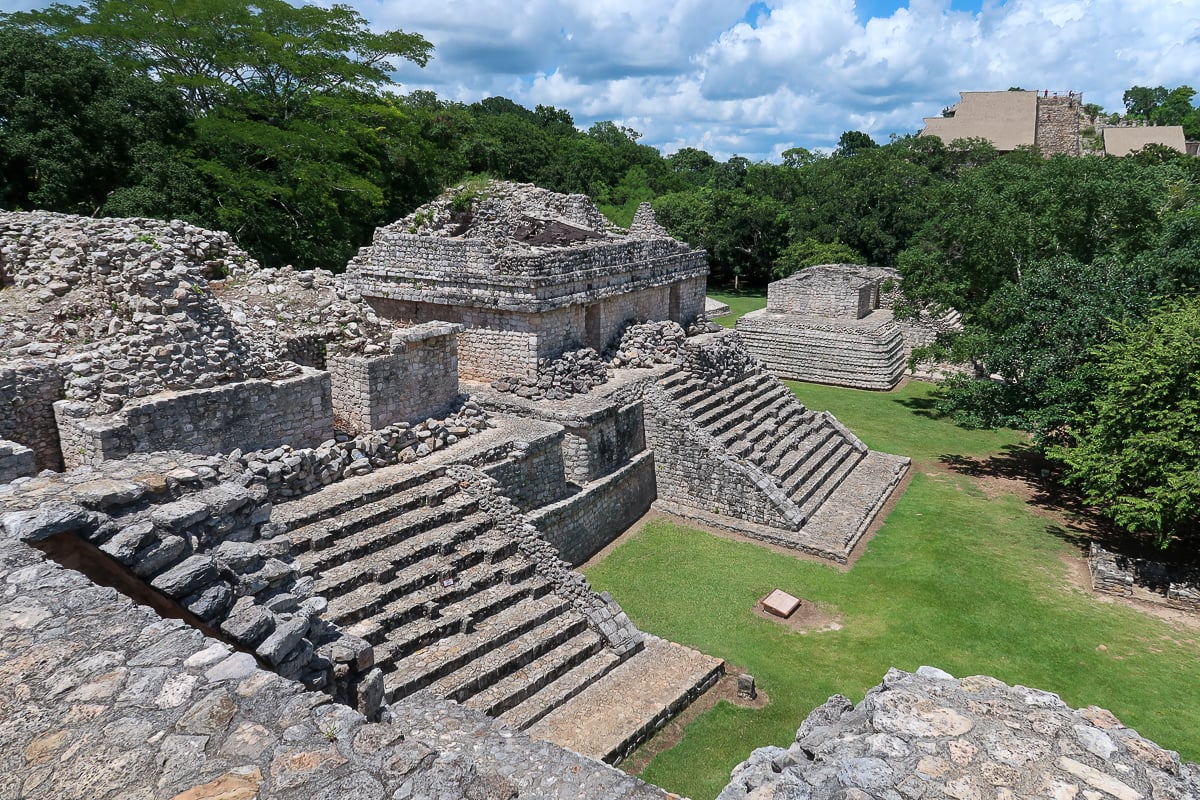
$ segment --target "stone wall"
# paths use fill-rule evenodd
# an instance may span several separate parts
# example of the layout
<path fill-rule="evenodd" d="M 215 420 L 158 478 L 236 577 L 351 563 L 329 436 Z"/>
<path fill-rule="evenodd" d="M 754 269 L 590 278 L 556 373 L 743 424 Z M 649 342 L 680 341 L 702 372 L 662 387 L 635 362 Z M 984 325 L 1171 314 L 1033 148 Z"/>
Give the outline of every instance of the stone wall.
<path fill-rule="evenodd" d="M 815 266 L 803 269 L 789 277 L 769 283 L 767 310 L 773 313 L 799 314 L 836 319 L 860 319 L 879 306 L 879 287 L 885 278 L 883 270 L 858 265 L 840 264 Z"/>
<path fill-rule="evenodd" d="M 649 510 L 657 496 L 654 457 L 652 452 L 643 452 L 636 455 L 622 468 L 587 486 L 580 492 L 558 502 L 540 507 L 529 513 L 529 519 L 557 549 L 560 557 L 573 567 L 578 567 L 614 540 Z"/>
<path fill-rule="evenodd" d="M 18 478 L 34 475 L 37 471 L 36 459 L 33 450 L 18 443 L 0 438 L 0 484 L 8 483 Z"/>
<path fill-rule="evenodd" d="M 329 374 L 305 368 L 300 376 L 277 381 L 250 381 L 182 392 L 158 394 L 103 417 L 92 416 L 92 409 L 88 404 L 59 401 L 54 407 L 67 468 L 125 457 L 130 454 L 170 450 L 198 453 L 212 453 L 277 446 L 284 443 L 299 447 L 313 446 L 333 436 L 331 388 Z"/>
<path fill-rule="evenodd" d="M 7 513 L 0 517 L 0 526 L 6 536 L 35 544 L 66 535 L 86 540 L 157 592 L 228 637 L 230 641 L 263 660 L 284 677 L 349 698 L 369 718 L 377 713 L 383 694 L 382 672 L 374 668 L 370 644 L 344 633 L 320 619 L 327 601 L 312 595 L 313 581 L 302 577 L 293 562 L 290 540 L 270 523 L 271 505 L 267 488 L 239 464 L 221 459 L 174 454 L 136 457 L 122 462 L 106 462 L 89 477 L 85 472 L 36 480 L 6 502 Z"/>
<path fill-rule="evenodd" d="M 911 353 L 900 327 L 894 321 L 890 311 L 879 311 L 862 320 L 847 320 L 845 325 L 832 325 L 824 319 L 757 310 L 738 319 L 736 327 L 745 344 L 776 377 L 874 390 L 888 390 L 894 387 L 904 375 L 907 358 Z"/>
<path fill-rule="evenodd" d="M 552 433 L 516 440 L 512 443 L 507 456 L 498 462 L 487 465 L 482 470 L 497 483 L 497 488 L 521 511 L 527 511 L 557 502 L 575 489 L 567 483 L 564 467 L 562 431 L 558 430 Z"/>
<path fill-rule="evenodd" d="M 0 364 L 0 438 L 17 442 L 33 450 L 38 469 L 62 469 L 63 461 L 53 404 L 63 396 L 63 380 L 54 362 L 35 359 L 26 361 L 12 361 Z"/>
<path fill-rule="evenodd" d="M 334 422 L 338 427 L 357 432 L 380 429 L 397 422 L 412 422 L 442 415 L 458 397 L 458 362 L 456 337 L 462 326 L 443 323 L 428 323 L 393 333 L 390 354 L 381 356 L 336 356 L 329 359 L 332 386 Z"/>
<path fill-rule="evenodd" d="M 459 375 L 466 380 L 493 380 L 501 377 L 526 375 L 537 371 L 539 360 L 557 358 L 567 351 L 587 346 L 602 353 L 615 343 L 630 322 L 646 320 L 672 320 L 686 326 L 704 311 L 706 280 L 701 277 L 682 280 L 674 284 L 638 289 L 585 303 L 563 306 L 535 312 L 374 297 L 369 300 L 379 314 L 402 325 L 414 325 L 442 320 L 465 326 L 458 339 Z"/>
<path fill-rule="evenodd" d="M 1130 557 L 1109 551 L 1092 541 L 1089 554 L 1089 571 L 1093 590 L 1125 597 L 1135 596 L 1135 589 L 1141 590 L 1139 599 L 1158 602 L 1187 611 L 1200 611 L 1200 571 L 1192 566 L 1179 566 L 1142 558 Z"/>
<path fill-rule="evenodd" d="M 415 236 L 380 227 L 373 244 L 351 260 L 347 271 L 365 296 L 454 305 L 478 305 L 533 313 L 567 305 L 587 304 L 610 296 L 707 276 L 706 255 L 670 238 L 651 240 L 621 238 L 538 252 L 515 249 L 498 251 L 477 241 Z"/>
<path fill-rule="evenodd" d="M 699 427 L 687 412 L 673 403 L 668 395 L 655 385 L 646 386 L 644 395 L 647 444 L 655 455 L 657 495 L 673 504 L 705 514 L 733 517 L 757 525 L 796 531 L 803 523 L 803 518 L 789 513 L 790 501 L 768 478 L 750 464 L 730 455 L 708 432 Z"/>
<path fill-rule="evenodd" d="M 1060 154 L 1071 155 L 1079 155 L 1081 151 L 1081 143 L 1079 133 L 1079 120 L 1082 103 L 1082 93 L 1065 96 L 1037 97 L 1037 118 L 1035 132 L 1035 143 L 1043 155 L 1047 157 Z"/>
<path fill-rule="evenodd" d="M 582 485 L 606 476 L 627 463 L 645 448 L 645 439 L 642 402 L 638 401 L 624 406 L 614 403 L 578 421 L 564 420 L 566 431 L 563 443 L 563 458 L 567 476 L 572 482 Z"/>

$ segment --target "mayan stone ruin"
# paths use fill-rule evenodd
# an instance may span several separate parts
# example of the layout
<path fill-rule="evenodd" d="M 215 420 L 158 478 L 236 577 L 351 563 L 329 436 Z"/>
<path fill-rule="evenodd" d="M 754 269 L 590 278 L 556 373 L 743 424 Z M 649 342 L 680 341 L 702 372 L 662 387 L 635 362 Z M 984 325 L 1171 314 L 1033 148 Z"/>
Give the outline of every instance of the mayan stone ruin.
<path fill-rule="evenodd" d="M 0 211 L 0 714 L 0 798 L 355 798 L 654 798 L 668 794 L 612 767 L 722 678 L 723 661 L 640 631 L 611 596 L 595 592 L 575 569 L 652 508 L 844 563 L 908 468 L 908 459 L 872 451 L 831 415 L 805 408 L 733 334 L 705 322 L 705 256 L 668 237 L 645 206 L 628 232 L 606 224 L 589 200 L 514 184 L 458 187 L 379 233 L 342 274 L 261 269 L 228 235 L 176 222 Z"/>
<path fill-rule="evenodd" d="M 876 390 L 892 389 L 905 376 L 913 349 L 933 342 L 940 331 L 949 331 L 959 326 L 959 316 L 952 311 L 936 315 L 924 310 L 915 317 L 897 319 L 893 309 L 898 296 L 901 277 L 895 269 L 846 264 L 812 266 L 768 285 L 767 308 L 751 312 L 738 319 L 736 327 L 747 349 L 777 377 Z"/>

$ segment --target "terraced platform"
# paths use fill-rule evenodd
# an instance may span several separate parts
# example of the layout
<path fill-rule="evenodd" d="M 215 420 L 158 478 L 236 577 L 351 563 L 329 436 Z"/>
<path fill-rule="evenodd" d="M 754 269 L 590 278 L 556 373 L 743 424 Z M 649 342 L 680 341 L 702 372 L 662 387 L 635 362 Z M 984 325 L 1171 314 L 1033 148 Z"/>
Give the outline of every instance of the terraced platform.
<path fill-rule="evenodd" d="M 680 369 L 658 380 L 659 401 L 674 406 L 675 425 L 695 426 L 690 432 L 695 447 L 707 449 L 706 457 L 740 479 L 751 493 L 736 504 L 720 504 L 702 497 L 669 497 L 658 502 L 660 508 L 838 561 L 845 561 L 907 469 L 909 459 L 870 451 L 865 444 L 827 412 L 816 412 L 802 405 L 787 387 L 760 367 L 723 386 L 714 388 L 711 376 Z"/>
<path fill-rule="evenodd" d="M 863 319 L 831 319 L 787 313 L 774 313 L 768 309 L 758 309 L 738 319 L 736 328 L 747 348 L 763 361 L 772 373 L 783 378 L 877 390 L 892 389 L 904 375 L 907 356 L 912 352 L 890 310 L 878 310 Z"/>
<path fill-rule="evenodd" d="M 581 693 L 610 685 L 607 676 L 634 661 L 642 665 L 655 654 L 614 649 L 569 594 L 557 593 L 553 578 L 449 473 L 446 465 L 396 466 L 342 482 L 274 509 L 272 518 L 285 526 L 302 573 L 315 581 L 315 592 L 328 600 L 325 618 L 373 644 L 376 665 L 384 671 L 386 698 L 390 703 L 424 690 L 491 716 L 517 730 L 528 730 L 569 705 Z M 599 690 L 613 703 L 628 710 L 610 734 L 619 744 L 639 741 L 655 729 L 664 707 L 675 714 L 706 687 L 707 673 L 722 662 L 688 651 L 706 668 L 700 672 L 678 659 L 657 664 L 660 683 Z M 581 742 L 559 740 L 552 731 L 539 737 L 573 748 Z"/>

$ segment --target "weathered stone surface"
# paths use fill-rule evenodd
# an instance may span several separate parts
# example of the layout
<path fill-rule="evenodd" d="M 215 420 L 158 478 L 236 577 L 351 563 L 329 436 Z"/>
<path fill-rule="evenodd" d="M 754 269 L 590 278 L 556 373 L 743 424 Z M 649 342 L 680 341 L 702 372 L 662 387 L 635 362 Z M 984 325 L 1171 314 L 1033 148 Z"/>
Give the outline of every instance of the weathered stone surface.
<path fill-rule="evenodd" d="M 65 532 L 78 530 L 93 523 L 95 517 L 86 509 L 73 503 L 61 502 L 50 502 L 33 509 L 8 513 L 0 517 L 0 524 L 9 535 L 28 541 L 40 541 Z"/>
<path fill-rule="evenodd" d="M 157 575 L 150 583 L 153 587 L 174 598 L 181 598 L 215 581 L 219 576 L 216 559 L 209 555 L 198 554 L 189 557 L 177 565 Z"/>
<path fill-rule="evenodd" d="M 790 617 L 801 605 L 801 600 L 782 590 L 776 589 L 764 598 L 762 602 L 763 608 L 769 613 L 784 618 Z"/>
<path fill-rule="evenodd" d="M 1008 800 L 1030 797 L 1137 800 L 1154 797 L 1200 797 L 1200 766 L 1180 763 L 1176 754 L 1162 750 L 1100 709 L 1073 710 L 1052 694 L 979 676 L 958 680 L 941 670 L 923 666 L 915 675 L 894 670 L 856 706 L 838 695 L 813 712 L 797 732 L 796 743 L 786 750 L 763 747 L 735 769 L 719 800 L 776 797 L 857 797 L 867 800 L 998 797 Z"/>

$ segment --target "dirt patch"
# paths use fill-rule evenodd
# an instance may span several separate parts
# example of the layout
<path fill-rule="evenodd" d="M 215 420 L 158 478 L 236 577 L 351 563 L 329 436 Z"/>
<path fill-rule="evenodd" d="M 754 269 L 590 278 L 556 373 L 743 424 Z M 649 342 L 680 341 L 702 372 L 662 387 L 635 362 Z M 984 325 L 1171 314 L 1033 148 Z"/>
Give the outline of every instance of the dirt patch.
<path fill-rule="evenodd" d="M 803 634 L 842 630 L 843 617 L 832 608 L 823 604 L 818 604 L 802 599 L 800 607 L 789 617 L 785 619 L 774 615 L 766 611 L 761 602 L 755 605 L 753 612 L 756 616 L 786 627 L 795 632 Z"/>
<path fill-rule="evenodd" d="M 740 707 L 758 709 L 765 707 L 771 700 L 760 688 L 754 700 L 739 698 L 737 694 L 738 676 L 747 672 L 744 668 L 726 664 L 726 674 L 704 694 L 668 723 L 627 758 L 619 764 L 619 768 L 628 774 L 639 775 L 657 755 L 672 748 L 680 742 L 689 724 L 722 701 L 731 703 Z"/>

